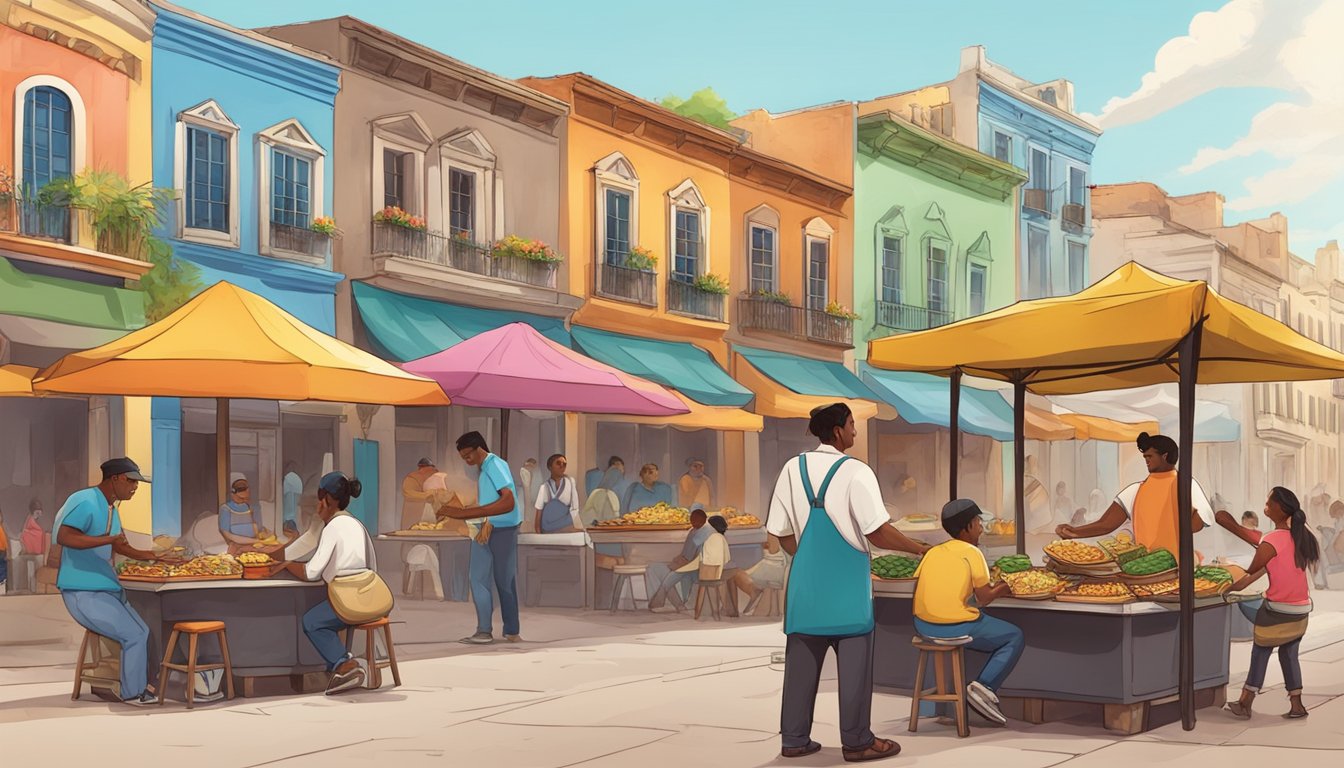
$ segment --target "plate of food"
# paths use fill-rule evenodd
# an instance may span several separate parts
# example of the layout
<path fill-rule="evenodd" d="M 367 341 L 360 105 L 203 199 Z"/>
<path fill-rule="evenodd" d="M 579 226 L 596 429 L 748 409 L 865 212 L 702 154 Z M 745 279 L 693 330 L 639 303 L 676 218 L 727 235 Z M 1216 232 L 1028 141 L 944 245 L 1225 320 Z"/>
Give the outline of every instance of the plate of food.
<path fill-rule="evenodd" d="M 1199 598 L 1215 597 L 1225 593 L 1231 587 L 1232 581 L 1217 582 L 1207 578 L 1196 577 L 1194 581 L 1194 597 Z M 1160 602 L 1179 602 L 1180 596 L 1178 583 L 1175 578 L 1168 582 L 1163 582 L 1161 586 L 1174 585 L 1158 594 L 1153 595 L 1150 599 Z M 1136 586 L 1135 591 L 1141 588 Z"/>
<path fill-rule="evenodd" d="M 1100 604 L 1120 604 L 1133 602 L 1137 599 L 1125 583 L 1115 582 L 1084 582 L 1065 590 L 1056 596 L 1056 600 L 1063 602 L 1093 603 Z"/>
<path fill-rule="evenodd" d="M 1176 577 L 1176 569 L 1177 565 L 1175 557 L 1166 549 L 1157 549 L 1138 558 L 1124 562 L 1121 566 L 1122 574 L 1120 579 L 1130 584 L 1148 584 L 1164 582 Z"/>
<path fill-rule="evenodd" d="M 1096 566 L 1109 562 L 1113 562 L 1112 558 L 1100 547 L 1082 541 L 1072 540 L 1056 540 L 1045 547 L 1045 552 L 1056 561 L 1070 565 L 1085 566 Z"/>
<path fill-rule="evenodd" d="M 906 556 L 896 555 L 883 555 L 872 559 L 871 564 L 872 578 L 880 580 L 903 581 L 913 581 L 915 572 L 919 564 L 918 559 Z"/>
<path fill-rule="evenodd" d="M 1050 571 L 1035 569 L 1013 573 L 1006 573 L 1002 574 L 1003 581 L 1009 584 L 1014 598 L 1029 600 L 1045 600 L 1050 599 L 1068 587 L 1069 583 Z"/>

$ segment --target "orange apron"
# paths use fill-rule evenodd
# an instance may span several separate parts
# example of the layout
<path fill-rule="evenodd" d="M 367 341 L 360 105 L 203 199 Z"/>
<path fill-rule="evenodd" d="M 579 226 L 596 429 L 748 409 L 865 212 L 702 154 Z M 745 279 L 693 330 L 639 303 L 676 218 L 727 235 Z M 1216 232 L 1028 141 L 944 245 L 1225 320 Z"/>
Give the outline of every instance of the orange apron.
<path fill-rule="evenodd" d="M 1135 540 L 1151 552 L 1160 549 L 1165 549 L 1179 559 L 1179 542 L 1177 482 L 1177 472 L 1151 473 L 1140 485 L 1132 512 Z"/>

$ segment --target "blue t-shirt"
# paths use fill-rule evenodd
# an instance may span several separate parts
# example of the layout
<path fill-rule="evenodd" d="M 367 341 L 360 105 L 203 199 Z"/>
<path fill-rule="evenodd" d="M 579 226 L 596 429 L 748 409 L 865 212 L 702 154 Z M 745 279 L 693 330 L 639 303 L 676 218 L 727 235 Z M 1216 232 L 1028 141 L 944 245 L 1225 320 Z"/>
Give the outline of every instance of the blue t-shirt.
<path fill-rule="evenodd" d="M 673 491 L 670 485 L 660 481 L 655 483 L 651 490 L 644 487 L 642 483 L 631 484 L 624 495 L 623 513 L 628 513 L 636 511 L 645 507 L 653 506 L 661 502 L 670 505 L 674 505 Z"/>
<path fill-rule="evenodd" d="M 91 591 L 122 592 L 121 587 L 112 565 L 113 554 L 111 544 L 88 549 L 63 548 L 57 584 L 61 591 Z M 111 526 L 108 525 L 109 507 L 107 499 L 96 486 L 73 493 L 66 501 L 57 514 L 53 528 L 58 533 L 61 526 L 69 526 L 86 535 L 95 536 L 117 535 L 123 532 L 118 512 L 114 508 L 111 513 Z"/>
<path fill-rule="evenodd" d="M 518 527 L 522 522 L 522 500 L 517 492 L 511 472 L 506 462 L 491 452 L 481 465 L 478 481 L 478 506 L 487 506 L 500 498 L 504 489 L 513 490 L 514 500 L 514 507 L 512 511 L 486 519 L 495 527 L 500 528 Z"/>
<path fill-rule="evenodd" d="M 254 537 L 258 531 L 255 522 L 255 512 L 247 505 L 238 505 L 231 500 L 220 506 L 218 517 L 218 526 L 220 531 L 243 537 Z"/>

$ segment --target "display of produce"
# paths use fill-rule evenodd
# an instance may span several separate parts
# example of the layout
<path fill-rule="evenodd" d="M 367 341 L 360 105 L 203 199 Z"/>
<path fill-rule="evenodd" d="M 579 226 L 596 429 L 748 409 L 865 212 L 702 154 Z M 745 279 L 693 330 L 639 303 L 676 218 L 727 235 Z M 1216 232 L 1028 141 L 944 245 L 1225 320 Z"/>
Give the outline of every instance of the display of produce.
<path fill-rule="evenodd" d="M 1165 597 L 1174 597 L 1179 595 L 1179 583 L 1177 579 L 1170 579 L 1157 584 L 1147 585 L 1135 585 L 1130 588 L 1137 596 L 1158 598 Z M 1194 581 L 1195 597 L 1203 597 L 1216 595 L 1225 591 L 1231 585 L 1230 581 L 1216 581 L 1206 577 L 1196 577 Z"/>
<path fill-rule="evenodd" d="M 638 525 L 677 525 L 690 526 L 690 510 L 661 502 L 655 505 L 627 513 L 618 518 L 598 522 L 596 527 L 616 527 Z"/>
<path fill-rule="evenodd" d="M 1113 559 L 1122 564 L 1135 560 L 1147 554 L 1146 547 L 1134 541 L 1132 535 L 1127 531 L 1119 531 L 1114 537 L 1098 541 L 1098 545 Z"/>
<path fill-rule="evenodd" d="M 884 555 L 872 560 L 871 569 L 873 575 L 883 579 L 906 579 L 913 578 L 919 563 L 917 559 L 896 555 Z"/>
<path fill-rule="evenodd" d="M 1116 582 L 1106 582 L 1104 583 L 1083 583 L 1066 590 L 1061 594 L 1083 597 L 1112 598 L 1127 597 L 1133 596 L 1131 590 L 1124 584 Z"/>
<path fill-rule="evenodd" d="M 1153 597 L 1161 595 L 1174 594 L 1178 592 L 1179 588 L 1179 584 L 1177 579 L 1170 579 L 1159 583 L 1144 585 L 1135 585 L 1130 588 L 1135 594 L 1141 597 Z"/>
<path fill-rule="evenodd" d="M 135 561 L 126 561 L 116 566 L 119 575 L 143 578 L 183 578 L 236 576 L 242 573 L 242 562 L 229 555 L 202 555 L 182 563 L 162 563 Z"/>
<path fill-rule="evenodd" d="M 237 556 L 236 560 L 244 566 L 263 566 L 272 564 L 275 561 L 267 554 L 255 552 L 245 552 Z"/>
<path fill-rule="evenodd" d="M 1061 579 L 1055 574 L 1048 571 L 1038 570 L 1030 570 L 1017 573 L 1004 573 L 1001 578 L 1010 585 L 1013 595 L 1017 597 L 1032 595 L 1037 595 L 1058 593 L 1068 586 L 1068 582 Z"/>
<path fill-rule="evenodd" d="M 1145 576 L 1160 573 L 1177 567 L 1176 558 L 1168 551 L 1164 549 L 1159 549 L 1147 554 L 1140 558 L 1123 563 L 1121 567 L 1124 573 L 1135 576 Z"/>
<path fill-rule="evenodd" d="M 743 513 L 731 506 L 726 506 L 718 510 L 717 514 L 723 516 L 731 528 L 741 528 L 758 527 L 762 525 L 762 521 L 755 515 Z"/>
<path fill-rule="evenodd" d="M 1231 584 L 1234 580 L 1232 574 L 1225 568 L 1214 566 L 1200 566 L 1195 569 L 1194 576 L 1197 579 L 1205 579 L 1219 584 L 1226 583 Z"/>
<path fill-rule="evenodd" d="M 994 562 L 994 567 L 998 568 L 1001 573 L 1016 573 L 1029 570 L 1033 567 L 1032 561 L 1028 555 L 1022 554 L 1015 554 L 1001 557 Z"/>
<path fill-rule="evenodd" d="M 1058 540 L 1045 547 L 1045 552 L 1053 558 L 1063 562 L 1077 564 L 1094 564 L 1106 562 L 1111 558 L 1099 547 L 1084 542 L 1073 540 Z"/>

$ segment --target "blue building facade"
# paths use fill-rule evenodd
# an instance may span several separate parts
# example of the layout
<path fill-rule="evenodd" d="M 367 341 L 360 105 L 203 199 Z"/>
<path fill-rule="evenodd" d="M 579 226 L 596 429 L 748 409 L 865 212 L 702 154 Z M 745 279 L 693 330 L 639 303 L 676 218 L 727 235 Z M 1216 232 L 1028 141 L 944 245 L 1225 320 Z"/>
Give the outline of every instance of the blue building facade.
<path fill-rule="evenodd" d="M 312 228 L 319 217 L 329 217 L 333 208 L 334 104 L 340 85 L 340 69 L 322 60 L 297 54 L 284 44 L 161 8 L 154 27 L 153 120 L 154 186 L 175 189 L 177 201 L 165 233 L 176 255 L 200 268 L 201 290 L 223 279 L 261 295 L 309 325 L 335 335 L 335 292 L 344 276 L 333 271 L 330 238 Z M 183 494 L 184 412 L 180 400 L 157 398 L 152 407 L 155 482 L 153 486 L 154 532 L 180 536 L 185 515 Z M 271 470 L 258 468 L 256 474 L 269 478 Z"/>
<path fill-rule="evenodd" d="M 1064 295 L 1083 289 L 1089 282 L 1088 253 L 1092 234 L 1090 196 L 1092 158 L 1101 131 L 1072 113 L 1072 84 L 1063 80 L 1031 85 L 981 58 L 979 76 L 975 80 L 978 119 L 976 147 L 983 153 L 1027 171 L 1028 181 L 1019 190 L 1020 222 L 1018 236 L 1019 297 L 1025 299 Z"/>

